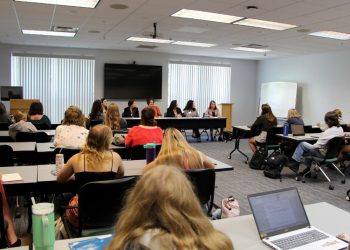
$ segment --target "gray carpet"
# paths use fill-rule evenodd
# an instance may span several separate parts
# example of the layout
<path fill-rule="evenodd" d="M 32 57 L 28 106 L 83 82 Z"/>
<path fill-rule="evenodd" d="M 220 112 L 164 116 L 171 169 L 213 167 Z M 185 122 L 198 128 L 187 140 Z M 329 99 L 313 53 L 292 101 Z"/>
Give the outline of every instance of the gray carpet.
<path fill-rule="evenodd" d="M 273 179 L 267 178 L 263 175 L 263 171 L 250 169 L 248 165 L 244 163 L 245 158 L 237 151 L 232 154 L 232 159 L 227 158 L 234 145 L 234 141 L 228 142 L 208 142 L 202 140 L 202 143 L 191 143 L 191 145 L 211 157 L 230 165 L 234 166 L 234 171 L 217 172 L 216 184 L 217 186 L 215 194 L 215 204 L 220 204 L 221 200 L 226 197 L 232 195 L 239 201 L 242 215 L 250 214 L 251 212 L 247 199 L 247 195 L 255 193 L 273 190 L 290 187 L 297 187 L 299 191 L 302 200 L 304 204 L 310 204 L 324 201 L 350 212 L 350 202 L 345 199 L 347 190 L 350 189 L 350 178 L 348 175 L 346 184 L 340 184 L 340 175 L 334 170 L 327 169 L 330 177 L 334 182 L 334 190 L 327 189 L 329 185 L 320 172 L 317 179 L 306 179 L 306 183 L 299 182 L 294 179 L 295 175 L 289 169 L 284 168 L 282 172 L 282 182 L 278 179 Z M 252 153 L 249 148 L 246 140 L 241 140 L 241 150 L 251 157 Z"/>

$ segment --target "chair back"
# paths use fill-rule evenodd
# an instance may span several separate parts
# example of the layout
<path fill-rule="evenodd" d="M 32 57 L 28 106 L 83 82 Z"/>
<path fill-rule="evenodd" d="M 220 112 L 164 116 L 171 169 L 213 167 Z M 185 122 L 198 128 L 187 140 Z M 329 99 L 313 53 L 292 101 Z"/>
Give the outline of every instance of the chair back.
<path fill-rule="evenodd" d="M 99 120 L 90 120 L 90 128 L 94 127 L 96 125 L 104 123 L 103 122 L 103 120 L 101 119 L 97 119 Z"/>
<path fill-rule="evenodd" d="M 216 175 L 214 170 L 212 169 L 193 169 L 191 170 L 187 170 L 186 173 L 193 185 L 198 198 L 201 204 L 206 204 L 208 207 L 208 214 L 210 213 L 213 207 L 214 199 L 215 183 L 215 179 Z"/>
<path fill-rule="evenodd" d="M 333 158 L 337 158 L 338 155 L 344 143 L 344 138 L 342 137 L 335 137 L 331 139 L 330 139 L 327 144 L 327 151 L 325 157 L 327 159 Z"/>
<path fill-rule="evenodd" d="M 283 132 L 283 127 L 272 127 L 268 129 L 267 133 L 266 144 L 269 145 L 275 145 L 279 144 L 280 140 L 276 135 L 277 134 L 282 134 Z"/>
<path fill-rule="evenodd" d="M 1 153 L 0 162 L 0 167 L 3 166 L 13 166 L 14 162 L 13 161 L 13 150 L 11 146 L 7 145 L 0 145 L 0 155 Z"/>
<path fill-rule="evenodd" d="M 137 145 L 135 146 L 130 148 L 129 151 L 129 157 L 131 160 L 135 160 L 146 159 L 146 150 L 143 146 L 145 145 Z M 157 156 L 162 146 L 157 144 L 156 147 L 156 156 Z"/>
<path fill-rule="evenodd" d="M 312 125 L 304 125 L 304 132 L 307 133 L 313 133 L 313 129 Z M 321 131 L 320 128 L 319 130 Z"/>
<path fill-rule="evenodd" d="M 46 130 L 51 129 L 51 125 L 50 125 L 46 123 L 39 123 L 37 124 L 33 123 L 33 124 L 37 129 L 38 130 Z"/>
<path fill-rule="evenodd" d="M 9 126 L 8 122 L 0 122 L 0 131 L 7 131 Z"/>
<path fill-rule="evenodd" d="M 44 132 L 18 132 L 16 135 L 16 141 L 19 142 L 49 142 L 50 140 L 49 135 Z"/>
<path fill-rule="evenodd" d="M 81 151 L 81 149 L 76 149 L 60 148 L 55 148 L 54 153 L 54 158 L 56 154 L 63 154 L 64 156 L 64 163 L 65 163 L 73 156 Z M 55 161 L 55 158 L 54 159 Z"/>
<path fill-rule="evenodd" d="M 3 195 L 1 191 L 0 194 L 0 248 L 5 248 L 9 247 L 7 245 L 6 234 L 4 218 L 3 209 L 4 204 L 3 203 L 2 195 Z"/>
<path fill-rule="evenodd" d="M 79 234 L 81 235 L 82 230 L 87 229 L 107 228 L 115 225 L 118 215 L 124 204 L 124 197 L 127 191 L 134 186 L 136 179 L 135 177 L 127 177 L 129 178 L 124 178 L 112 180 L 90 182 L 82 186 L 78 191 L 79 199 L 78 205 L 79 215 Z"/>

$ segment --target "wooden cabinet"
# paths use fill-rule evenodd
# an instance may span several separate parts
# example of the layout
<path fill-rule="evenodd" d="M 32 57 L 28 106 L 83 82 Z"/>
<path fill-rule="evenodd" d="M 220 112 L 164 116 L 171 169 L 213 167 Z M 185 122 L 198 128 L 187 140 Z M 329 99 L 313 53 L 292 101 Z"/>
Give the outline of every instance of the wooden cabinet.
<path fill-rule="evenodd" d="M 30 106 L 33 102 L 38 102 L 41 100 L 35 99 L 11 99 L 10 102 L 10 112 L 13 116 L 15 113 L 15 112 L 19 110 L 22 111 L 26 112 L 28 114 Z"/>
<path fill-rule="evenodd" d="M 225 130 L 228 131 L 232 131 L 232 119 L 233 107 L 233 103 L 222 103 L 218 105 L 218 106 L 221 112 L 221 116 L 227 118 L 226 122 L 226 126 Z"/>

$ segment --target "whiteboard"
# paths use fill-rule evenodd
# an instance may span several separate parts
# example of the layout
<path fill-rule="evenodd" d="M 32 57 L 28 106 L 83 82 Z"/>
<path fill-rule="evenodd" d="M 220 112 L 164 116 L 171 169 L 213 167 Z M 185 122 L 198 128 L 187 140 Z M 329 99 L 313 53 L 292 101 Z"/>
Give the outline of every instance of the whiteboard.
<path fill-rule="evenodd" d="M 286 118 L 288 114 L 288 109 L 295 108 L 296 104 L 297 88 L 297 83 L 293 82 L 269 82 L 267 83 L 262 83 L 261 85 L 260 102 L 260 106 L 265 103 L 269 104 L 275 116 L 281 118 Z"/>

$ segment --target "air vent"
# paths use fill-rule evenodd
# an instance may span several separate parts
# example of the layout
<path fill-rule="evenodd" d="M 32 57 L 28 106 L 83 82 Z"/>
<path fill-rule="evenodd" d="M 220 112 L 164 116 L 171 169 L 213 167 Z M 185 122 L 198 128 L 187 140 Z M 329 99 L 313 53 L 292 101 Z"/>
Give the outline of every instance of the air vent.
<path fill-rule="evenodd" d="M 260 49 L 268 48 L 268 46 L 267 45 L 253 44 L 249 44 L 247 45 L 243 45 L 243 47 L 251 48 Z"/>
<path fill-rule="evenodd" d="M 140 45 L 135 48 L 149 49 L 154 49 L 158 47 L 159 46 L 145 45 Z"/>

